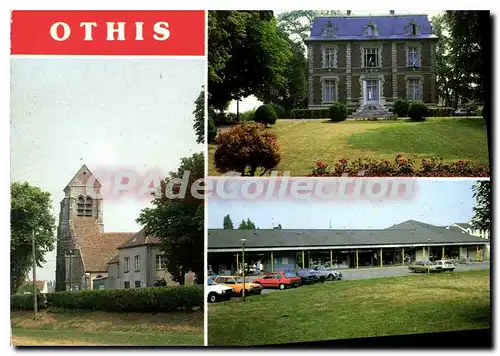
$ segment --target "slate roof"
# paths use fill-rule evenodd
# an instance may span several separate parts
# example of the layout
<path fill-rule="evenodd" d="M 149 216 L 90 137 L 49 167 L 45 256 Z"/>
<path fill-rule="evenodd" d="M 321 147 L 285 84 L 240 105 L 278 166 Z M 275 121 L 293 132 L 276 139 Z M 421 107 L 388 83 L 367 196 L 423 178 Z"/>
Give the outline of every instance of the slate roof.
<path fill-rule="evenodd" d="M 95 219 L 88 219 L 85 217 L 75 217 L 73 220 L 73 225 L 76 236 L 76 240 L 79 247 L 84 266 L 86 272 L 107 272 L 107 262 L 116 255 L 116 249 L 134 235 L 134 233 L 124 232 L 101 233 L 98 225 Z"/>
<path fill-rule="evenodd" d="M 305 41 L 345 40 L 362 40 L 385 39 L 415 39 L 438 38 L 432 32 L 432 28 L 427 15 L 422 14 L 416 15 L 391 15 L 361 16 L 340 16 L 318 17 L 315 18 L 311 27 L 311 34 Z M 405 34 L 405 28 L 410 22 L 411 20 L 421 28 L 419 34 L 410 36 Z M 376 25 L 379 32 L 377 36 L 364 36 L 364 27 L 371 22 Z M 323 29 L 329 22 L 336 30 L 336 35 L 331 37 L 327 36 L 323 36 Z"/>
<path fill-rule="evenodd" d="M 467 223 L 456 223 L 453 225 L 456 225 L 466 230 L 470 228 L 471 230 L 472 228 L 471 224 Z"/>
<path fill-rule="evenodd" d="M 118 247 L 120 249 L 136 247 L 146 245 L 155 245 L 160 243 L 160 240 L 157 238 L 152 236 L 146 235 L 144 229 L 142 229 L 137 233 L 132 236 L 124 243 Z"/>
<path fill-rule="evenodd" d="M 428 237 L 432 238 L 430 244 L 463 243 L 474 243 L 485 244 L 485 239 L 453 230 L 449 230 L 432 225 L 411 220 L 386 229 L 352 230 L 292 230 L 286 229 L 278 230 L 274 229 L 238 230 L 208 229 L 208 249 L 241 248 L 240 238 L 247 238 L 246 248 L 307 247 L 336 246 L 342 246 L 395 245 L 429 244 Z"/>

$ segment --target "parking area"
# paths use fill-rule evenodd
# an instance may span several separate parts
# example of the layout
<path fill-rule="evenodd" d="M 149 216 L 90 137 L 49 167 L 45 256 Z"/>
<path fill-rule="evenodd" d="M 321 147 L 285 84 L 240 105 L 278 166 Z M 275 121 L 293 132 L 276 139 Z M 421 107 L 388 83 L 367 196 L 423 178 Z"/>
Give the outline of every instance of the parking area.
<path fill-rule="evenodd" d="M 398 266 L 396 267 L 368 268 L 362 269 L 345 269 L 339 270 L 343 276 L 343 280 L 353 280 L 377 278 L 405 276 L 413 273 L 409 271 L 408 266 Z M 483 269 L 490 269 L 490 261 L 482 262 L 464 264 L 455 264 L 455 271 L 451 273 Z M 270 293 L 279 292 L 279 289 L 262 289 L 262 295 Z M 258 278 L 258 276 L 250 276 L 245 279 L 250 282 Z M 337 281 L 329 282 L 327 281 L 323 283 L 340 283 Z M 234 299 L 239 299 L 239 297 L 234 297 Z"/>

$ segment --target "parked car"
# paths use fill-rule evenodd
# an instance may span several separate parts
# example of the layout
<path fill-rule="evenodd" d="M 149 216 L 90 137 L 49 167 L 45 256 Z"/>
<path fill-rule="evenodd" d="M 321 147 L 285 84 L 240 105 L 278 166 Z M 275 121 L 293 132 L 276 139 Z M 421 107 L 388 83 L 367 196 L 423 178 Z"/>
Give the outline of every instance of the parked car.
<path fill-rule="evenodd" d="M 429 273 L 440 272 L 442 269 L 442 267 L 432 262 L 428 261 L 414 261 L 416 262 L 408 266 L 409 270 L 413 272 L 422 272 Z"/>
<path fill-rule="evenodd" d="M 463 108 L 459 108 L 461 109 L 456 110 L 453 115 L 456 116 L 472 116 L 473 113 L 471 109 Z"/>
<path fill-rule="evenodd" d="M 295 271 L 297 272 L 297 274 L 301 279 L 301 284 L 303 285 L 308 284 L 312 284 L 320 281 L 324 282 L 325 278 L 324 277 L 320 279 L 317 273 L 309 269 L 299 269 Z"/>
<path fill-rule="evenodd" d="M 254 280 L 253 282 L 260 285 L 264 288 L 278 288 L 282 290 L 286 288 L 295 287 L 300 287 L 302 283 L 301 284 L 301 279 L 298 275 L 296 271 L 286 271 L 282 272 L 275 272 L 269 273 L 262 277 Z"/>
<path fill-rule="evenodd" d="M 329 271 L 330 272 L 327 278 L 329 280 L 341 280 L 343 276 L 342 273 L 336 270 L 331 267 L 325 267 L 327 271 Z"/>
<path fill-rule="evenodd" d="M 436 260 L 436 265 L 441 266 L 442 271 L 453 271 L 455 268 L 454 264 L 449 260 L 438 260 L 437 262 Z"/>
<path fill-rule="evenodd" d="M 216 283 L 212 278 L 208 277 L 207 282 L 208 302 L 213 303 L 223 300 L 228 300 L 230 299 L 232 294 L 233 294 L 233 289 L 224 285 Z"/>
<path fill-rule="evenodd" d="M 243 296 L 243 288 L 245 285 L 245 295 L 249 295 L 256 294 L 260 295 L 262 291 L 262 285 L 246 281 L 244 282 L 242 277 L 238 276 L 218 276 L 214 281 L 219 284 L 222 284 L 233 289 L 233 295 Z"/>

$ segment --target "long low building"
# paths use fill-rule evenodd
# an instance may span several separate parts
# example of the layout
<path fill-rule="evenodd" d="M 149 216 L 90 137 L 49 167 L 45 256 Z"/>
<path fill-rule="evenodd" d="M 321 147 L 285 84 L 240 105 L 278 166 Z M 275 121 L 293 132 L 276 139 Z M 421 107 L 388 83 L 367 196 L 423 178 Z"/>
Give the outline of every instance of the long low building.
<path fill-rule="evenodd" d="M 416 260 L 461 259 L 472 261 L 481 261 L 489 259 L 489 241 L 488 237 L 474 236 L 461 226 L 466 224 L 455 224 L 448 226 L 437 226 L 411 220 L 383 229 L 345 230 L 330 229 L 326 230 L 305 229 L 301 230 L 281 229 L 236 230 L 228 229 L 208 229 L 208 265 L 213 273 L 234 273 L 241 268 L 242 239 L 246 239 L 245 246 L 245 260 L 248 270 L 253 269 L 252 265 L 261 266 L 265 272 L 270 272 L 309 267 L 320 264 L 337 268 L 381 267 L 385 266 L 404 265 Z"/>

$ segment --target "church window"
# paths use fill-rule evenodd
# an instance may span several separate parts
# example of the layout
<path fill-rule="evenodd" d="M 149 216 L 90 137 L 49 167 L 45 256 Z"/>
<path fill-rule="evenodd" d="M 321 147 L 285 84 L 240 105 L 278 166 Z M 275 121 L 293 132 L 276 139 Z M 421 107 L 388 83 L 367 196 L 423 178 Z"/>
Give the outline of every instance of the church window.
<path fill-rule="evenodd" d="M 92 211 L 93 199 L 91 197 L 87 196 L 85 203 L 85 216 L 92 216 Z"/>
<path fill-rule="evenodd" d="M 77 200 L 77 216 L 84 216 L 85 210 L 85 199 L 83 196 L 79 196 Z"/>

